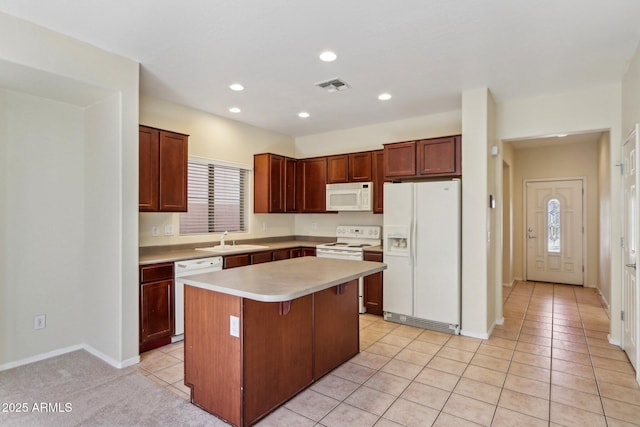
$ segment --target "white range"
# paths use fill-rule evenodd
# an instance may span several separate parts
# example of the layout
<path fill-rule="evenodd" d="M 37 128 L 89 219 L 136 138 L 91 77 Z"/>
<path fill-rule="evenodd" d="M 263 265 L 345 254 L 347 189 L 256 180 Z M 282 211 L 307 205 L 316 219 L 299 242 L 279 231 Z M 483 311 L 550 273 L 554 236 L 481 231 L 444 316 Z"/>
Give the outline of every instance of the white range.
<path fill-rule="evenodd" d="M 343 225 L 337 227 L 336 232 L 337 240 L 334 242 L 322 244 L 316 246 L 316 257 L 340 259 L 355 260 L 363 261 L 364 257 L 364 248 L 381 245 L 381 227 L 377 226 L 347 226 Z M 360 313 L 365 313 L 366 309 L 364 305 L 364 292 L 363 279 L 359 278 L 359 309 Z"/>

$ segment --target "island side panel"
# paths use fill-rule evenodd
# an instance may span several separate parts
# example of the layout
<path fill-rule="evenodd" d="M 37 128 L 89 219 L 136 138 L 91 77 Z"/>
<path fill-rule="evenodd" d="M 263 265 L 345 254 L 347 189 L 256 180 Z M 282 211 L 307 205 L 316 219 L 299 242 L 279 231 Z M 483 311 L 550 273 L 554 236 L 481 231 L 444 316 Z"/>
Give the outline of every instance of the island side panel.
<path fill-rule="evenodd" d="M 243 309 L 244 397 L 244 425 L 250 425 L 286 401 L 312 383 L 313 349 L 312 329 L 313 325 L 313 295 L 309 295 L 292 300 L 289 307 L 284 303 L 266 303 L 247 299 L 243 299 Z"/>
<path fill-rule="evenodd" d="M 314 294 L 314 347 L 315 351 L 314 366 L 314 380 L 316 380 L 352 357 L 359 352 L 359 324 L 358 301 L 358 279 L 343 284 L 329 288 Z M 339 294 L 339 287 L 343 288 Z"/>
<path fill-rule="evenodd" d="M 230 335 L 230 315 L 241 318 L 241 298 L 192 286 L 186 285 L 185 293 L 185 384 L 192 389 L 191 398 L 192 402 L 203 409 L 237 426 L 241 425 L 242 396 L 241 383 L 241 339 Z"/>

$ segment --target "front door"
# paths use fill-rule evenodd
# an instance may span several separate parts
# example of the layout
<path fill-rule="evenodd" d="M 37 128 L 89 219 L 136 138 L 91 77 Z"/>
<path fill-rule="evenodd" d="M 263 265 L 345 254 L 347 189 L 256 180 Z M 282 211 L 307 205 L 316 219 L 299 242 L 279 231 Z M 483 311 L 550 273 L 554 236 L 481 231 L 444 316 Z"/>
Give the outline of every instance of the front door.
<path fill-rule="evenodd" d="M 526 183 L 526 245 L 527 250 L 526 261 L 526 279 L 530 281 L 537 281 L 570 284 L 584 284 L 583 251 L 583 181 L 579 179 L 564 179 L 565 180 L 530 181 Z"/>
<path fill-rule="evenodd" d="M 622 304 L 623 310 L 622 322 L 623 328 L 623 335 L 622 346 L 637 371 L 637 361 L 638 319 L 637 315 L 639 298 L 636 282 L 636 254 L 638 239 L 637 174 L 636 170 L 637 162 L 637 148 L 638 126 L 623 145 L 623 201 L 624 205 L 623 212 L 623 247 L 624 255 Z"/>

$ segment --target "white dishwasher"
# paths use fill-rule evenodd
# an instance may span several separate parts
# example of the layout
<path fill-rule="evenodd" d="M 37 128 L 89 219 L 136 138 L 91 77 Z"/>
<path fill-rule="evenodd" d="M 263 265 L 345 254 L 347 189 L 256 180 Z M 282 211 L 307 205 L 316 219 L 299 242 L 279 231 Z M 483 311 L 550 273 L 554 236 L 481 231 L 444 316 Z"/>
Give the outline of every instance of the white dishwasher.
<path fill-rule="evenodd" d="M 175 305 L 175 333 L 172 338 L 172 342 L 180 341 L 184 339 L 184 281 L 182 277 L 190 275 L 223 270 L 223 259 L 220 255 L 215 257 L 211 257 L 187 260 L 175 262 L 174 267 Z"/>

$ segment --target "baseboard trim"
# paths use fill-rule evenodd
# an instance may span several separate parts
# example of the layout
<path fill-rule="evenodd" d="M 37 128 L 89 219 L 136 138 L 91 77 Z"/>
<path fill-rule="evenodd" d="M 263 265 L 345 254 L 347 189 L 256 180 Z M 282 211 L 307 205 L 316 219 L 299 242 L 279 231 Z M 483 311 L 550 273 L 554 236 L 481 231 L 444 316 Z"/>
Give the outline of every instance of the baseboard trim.
<path fill-rule="evenodd" d="M 488 333 L 478 333 L 462 330 L 461 329 L 460 334 L 460 335 L 468 337 L 483 339 L 484 340 L 489 339 L 490 334 Z"/>
<path fill-rule="evenodd" d="M 140 362 L 140 355 L 125 360 L 121 362 L 118 362 L 114 359 L 99 351 L 93 347 L 87 344 L 78 344 L 29 357 L 0 365 L 0 372 L 40 361 L 48 359 L 79 350 L 84 350 L 96 357 L 102 360 L 108 364 L 116 368 L 121 369 L 134 365 Z"/>
<path fill-rule="evenodd" d="M 621 346 L 621 342 L 617 340 L 612 339 L 611 335 L 609 334 L 608 333 L 607 338 L 608 342 L 613 345 L 615 345 L 619 347 Z"/>

